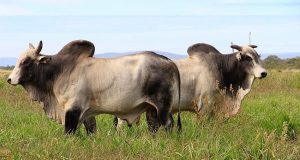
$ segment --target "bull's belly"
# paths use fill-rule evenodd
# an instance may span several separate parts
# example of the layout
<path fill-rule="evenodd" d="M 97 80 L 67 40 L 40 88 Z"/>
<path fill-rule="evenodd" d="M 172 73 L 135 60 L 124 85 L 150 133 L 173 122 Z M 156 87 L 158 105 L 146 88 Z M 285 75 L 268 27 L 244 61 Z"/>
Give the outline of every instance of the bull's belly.
<path fill-rule="evenodd" d="M 179 110 L 179 107 L 180 109 L 180 111 L 189 111 L 194 112 L 195 110 L 195 106 L 197 103 L 197 99 L 199 98 L 194 98 L 194 95 L 192 96 L 181 97 L 180 102 L 180 108 L 178 105 L 172 106 L 172 113 L 177 113 Z M 185 94 L 182 96 L 186 95 L 188 94 Z M 182 92 L 181 96 L 183 94 Z"/>
<path fill-rule="evenodd" d="M 146 101 L 142 98 L 141 98 L 137 100 L 130 98 L 126 97 L 125 99 L 123 98 L 113 98 L 102 101 L 100 101 L 96 103 L 92 103 L 84 113 L 82 117 L 89 117 L 94 116 L 100 114 L 108 114 L 115 115 L 122 119 L 126 120 L 129 124 L 133 123 L 142 113 L 146 111 L 147 108 L 148 107 L 142 104 Z"/>
<path fill-rule="evenodd" d="M 180 111 L 184 111 L 197 112 L 201 111 L 205 106 L 209 106 L 211 102 L 210 101 L 214 99 L 214 96 L 211 94 L 200 94 L 198 95 L 194 95 L 189 97 L 185 97 L 181 99 L 180 106 Z M 179 111 L 179 108 L 177 106 L 173 106 L 175 107 L 172 107 L 172 113 L 175 113 Z"/>
<path fill-rule="evenodd" d="M 194 104 L 189 102 L 190 103 L 181 103 L 180 107 L 180 111 L 186 111 L 195 112 L 195 105 Z M 178 112 L 179 111 L 179 107 L 177 106 L 173 106 L 172 108 L 172 112 L 173 114 Z"/>
<path fill-rule="evenodd" d="M 122 112 L 113 114 L 115 115 L 119 118 L 123 120 L 126 120 L 128 124 L 132 124 L 140 117 L 142 113 L 146 111 L 148 109 L 145 107 L 137 107 L 137 108 L 129 112 L 125 113 Z"/>

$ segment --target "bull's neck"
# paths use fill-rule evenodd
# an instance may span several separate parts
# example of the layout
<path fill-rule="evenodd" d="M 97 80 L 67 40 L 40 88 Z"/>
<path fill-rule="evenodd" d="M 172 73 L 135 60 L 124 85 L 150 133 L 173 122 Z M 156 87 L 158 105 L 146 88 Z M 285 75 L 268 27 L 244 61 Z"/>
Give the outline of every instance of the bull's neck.
<path fill-rule="evenodd" d="M 247 77 L 247 75 L 245 71 L 243 70 L 236 57 L 236 54 L 238 53 L 231 53 L 233 54 L 222 55 L 218 55 L 217 61 L 218 67 L 218 69 L 220 73 L 220 85 L 221 89 L 222 89 L 226 88 L 228 92 L 229 91 L 231 87 L 235 93 L 242 85 L 245 81 Z"/>
<path fill-rule="evenodd" d="M 32 80 L 29 82 L 24 84 L 23 86 L 26 88 L 27 86 L 31 86 L 37 89 L 40 95 L 41 94 L 48 94 L 46 95 L 52 94 L 53 85 L 55 80 L 61 71 L 63 67 L 63 65 L 57 60 L 56 56 L 52 56 L 51 59 L 51 61 L 47 64 L 34 64 L 31 73 L 33 76 Z"/>

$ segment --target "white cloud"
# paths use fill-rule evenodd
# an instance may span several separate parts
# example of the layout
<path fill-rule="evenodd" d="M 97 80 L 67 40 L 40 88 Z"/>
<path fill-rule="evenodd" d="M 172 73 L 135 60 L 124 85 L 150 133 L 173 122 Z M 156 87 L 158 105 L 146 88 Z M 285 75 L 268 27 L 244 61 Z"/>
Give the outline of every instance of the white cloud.
<path fill-rule="evenodd" d="M 86 2 L 83 0 L 13 0 L 2 2 L 2 0 L 0 0 L 0 3 L 8 3 L 13 4 L 11 3 L 16 4 L 24 3 L 33 4 L 64 4 L 68 3 L 72 4 L 80 2 Z"/>
<path fill-rule="evenodd" d="M 296 0 L 263 0 L 265 1 L 259 0 L 250 0 L 252 1 L 246 0 L 220 0 L 221 3 L 226 4 L 234 4 L 232 5 L 236 4 L 239 5 L 256 4 L 256 5 L 263 4 L 273 5 L 280 4 L 294 4 L 299 2 Z"/>
<path fill-rule="evenodd" d="M 300 13 L 297 6 L 291 6 L 283 5 L 279 6 L 265 5 L 257 5 L 255 6 L 255 10 L 252 10 L 253 6 L 246 5 L 238 6 L 225 4 L 227 5 L 218 5 L 207 7 L 200 7 L 194 8 L 189 12 L 193 15 L 199 15 L 226 16 L 239 16 L 246 15 L 259 16 L 264 15 L 262 16 L 267 16 L 292 15 L 300 15 Z"/>
<path fill-rule="evenodd" d="M 29 10 L 25 8 L 18 6 L 14 5 L 0 4 L 0 16 L 8 16 L 23 15 L 32 15 L 32 12 Z"/>

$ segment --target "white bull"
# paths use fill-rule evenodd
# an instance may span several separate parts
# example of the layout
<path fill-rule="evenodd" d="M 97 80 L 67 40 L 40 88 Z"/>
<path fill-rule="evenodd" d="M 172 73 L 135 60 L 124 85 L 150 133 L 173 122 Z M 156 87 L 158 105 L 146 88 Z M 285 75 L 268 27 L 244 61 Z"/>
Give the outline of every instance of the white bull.
<path fill-rule="evenodd" d="M 149 114 L 148 120 L 150 125 L 150 131 L 155 133 L 160 125 L 167 126 L 171 123 L 169 119 L 171 107 L 178 107 L 179 101 L 180 79 L 178 70 L 175 64 L 167 58 L 156 54 L 152 52 L 144 52 L 137 54 L 117 58 L 107 59 L 93 58 L 94 50 L 94 45 L 89 41 L 79 40 L 68 43 L 58 54 L 52 56 L 39 54 L 42 48 L 42 41 L 36 49 L 31 45 L 20 57 L 14 69 L 7 80 L 10 84 L 14 85 L 21 84 L 27 91 L 33 100 L 43 102 L 43 108 L 48 116 L 65 126 L 65 133 L 74 133 L 80 123 L 84 123 L 88 133 L 93 133 L 96 128 L 96 122 L 94 116 L 103 113 L 116 115 L 131 124 L 146 110 Z"/>

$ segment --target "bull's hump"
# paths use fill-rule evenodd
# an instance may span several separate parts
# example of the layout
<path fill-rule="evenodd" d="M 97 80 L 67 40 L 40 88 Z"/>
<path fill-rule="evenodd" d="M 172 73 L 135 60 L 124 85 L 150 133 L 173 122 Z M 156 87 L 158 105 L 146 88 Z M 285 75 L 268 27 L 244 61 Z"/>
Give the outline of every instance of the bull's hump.
<path fill-rule="evenodd" d="M 66 45 L 59 51 L 58 55 L 63 55 L 79 57 L 83 58 L 86 57 L 93 57 L 95 51 L 95 47 L 93 43 L 89 41 L 85 40 L 76 40 L 71 42 L 70 42 Z"/>
<path fill-rule="evenodd" d="M 199 43 L 195 44 L 189 47 L 187 51 L 189 55 L 190 56 L 198 55 L 209 54 L 221 54 L 216 48 L 208 44 L 204 43 Z"/>
<path fill-rule="evenodd" d="M 155 57 L 156 57 L 166 60 L 171 60 L 165 56 L 164 56 L 152 51 L 144 51 L 140 53 L 146 56 Z"/>

